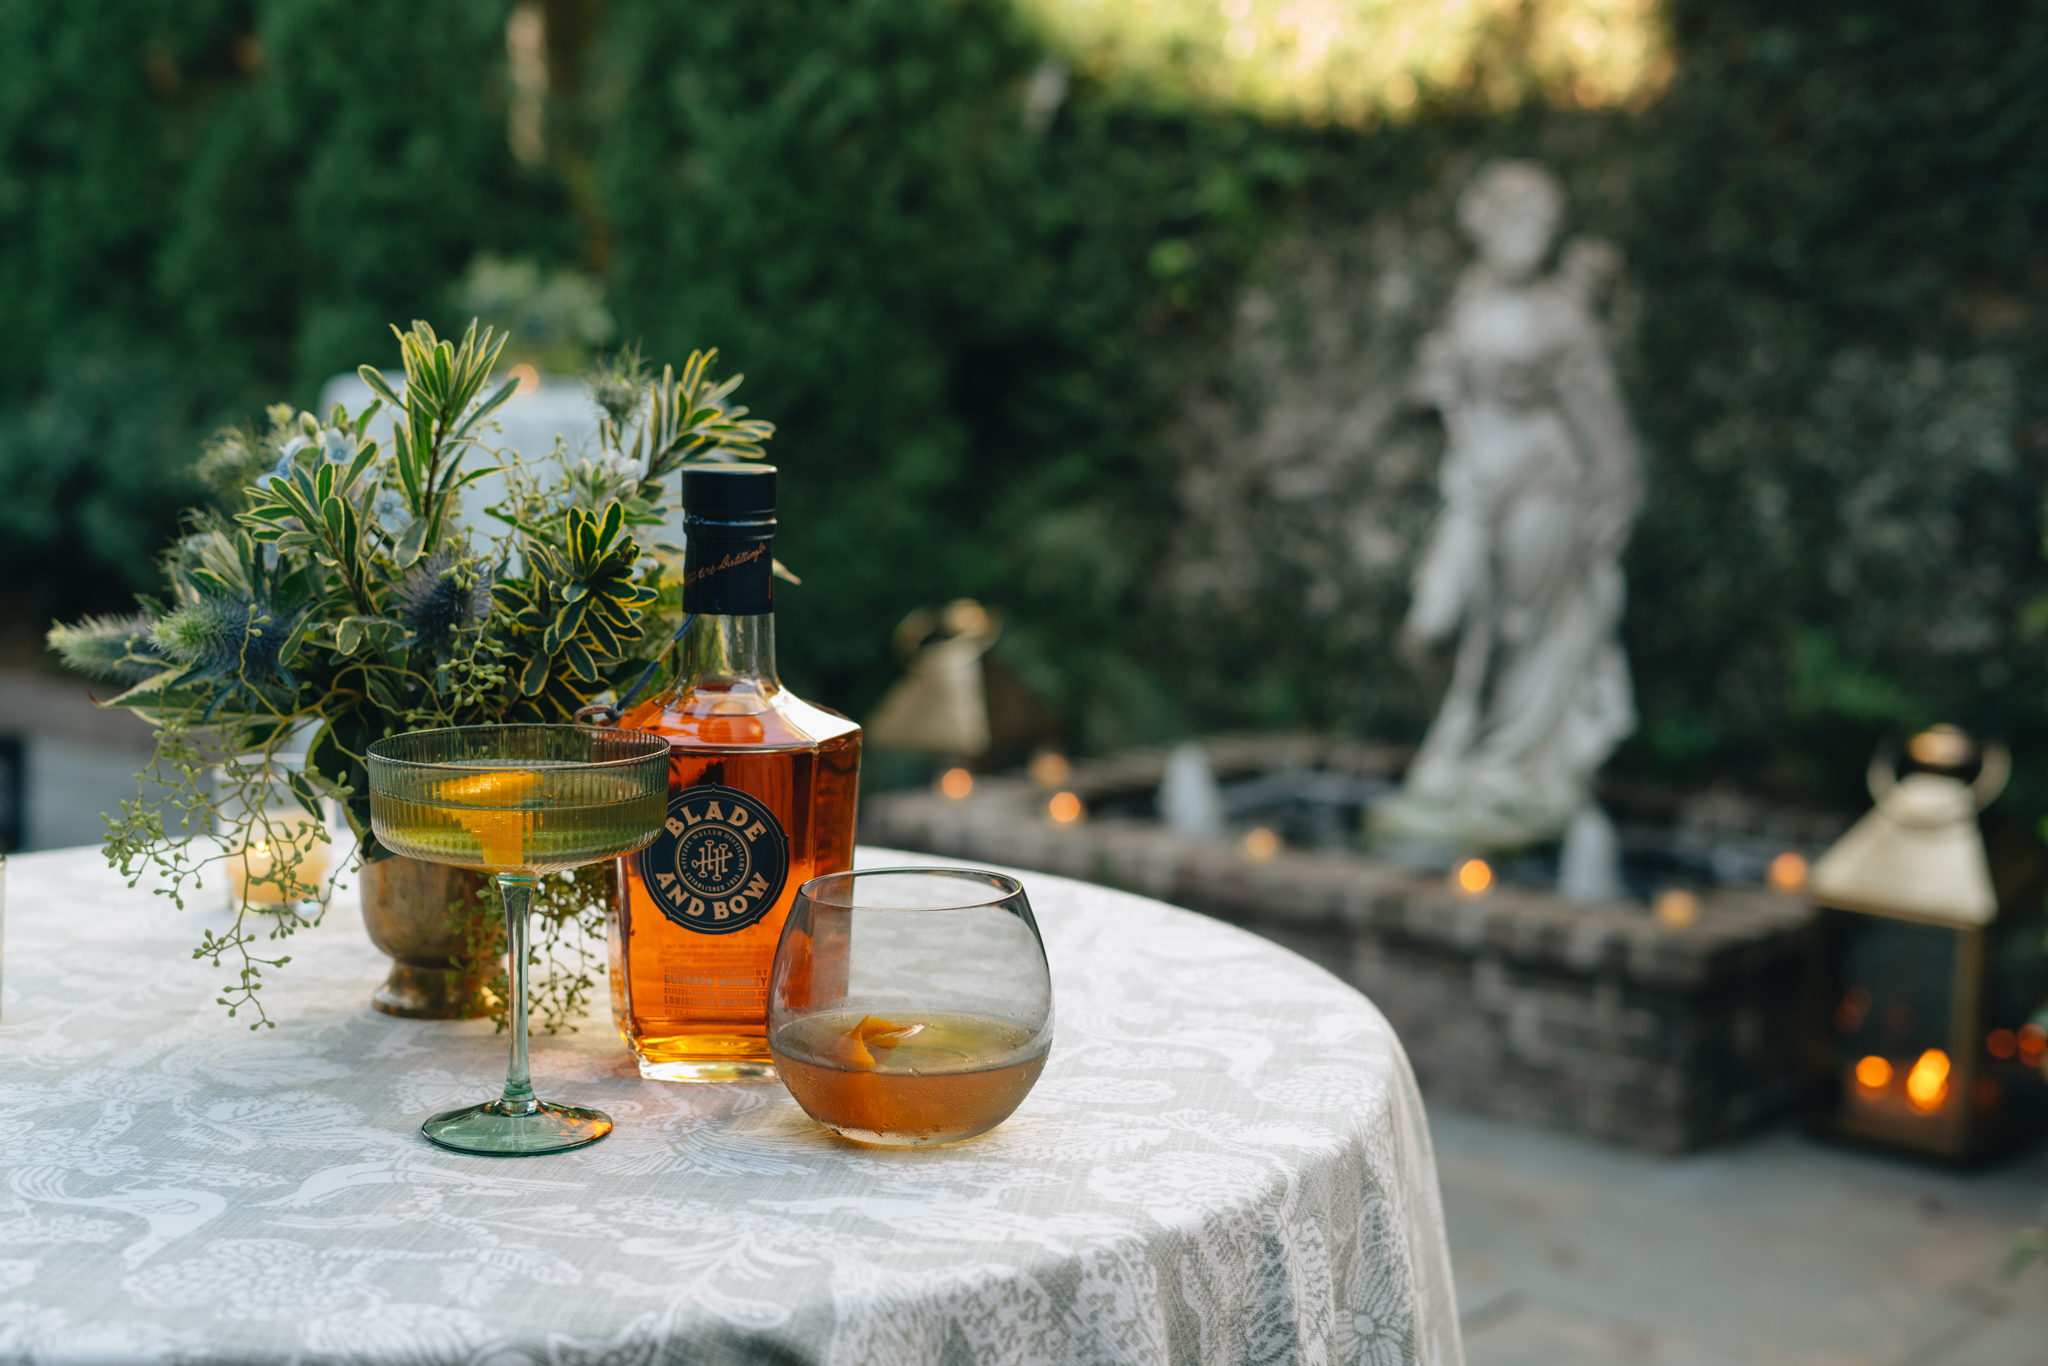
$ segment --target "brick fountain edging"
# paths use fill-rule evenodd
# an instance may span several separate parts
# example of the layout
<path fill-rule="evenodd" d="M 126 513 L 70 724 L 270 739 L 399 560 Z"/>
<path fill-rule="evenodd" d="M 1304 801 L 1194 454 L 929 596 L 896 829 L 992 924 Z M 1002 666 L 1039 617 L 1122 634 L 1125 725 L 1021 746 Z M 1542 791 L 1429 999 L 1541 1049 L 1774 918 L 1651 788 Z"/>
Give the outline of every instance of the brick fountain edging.
<path fill-rule="evenodd" d="M 1367 993 L 1395 1026 L 1427 1094 L 1445 1104 L 1656 1151 L 1685 1151 L 1790 1107 L 1798 1095 L 1801 985 L 1811 959 L 1813 912 L 1799 899 L 1720 889 L 1700 895 L 1698 919 L 1685 930 L 1667 930 L 1636 904 L 1578 905 L 1529 889 L 1502 886 L 1476 898 L 1456 893 L 1444 882 L 1357 853 L 1288 851 L 1253 862 L 1234 839 L 1189 840 L 1147 820 L 1101 819 L 1058 825 L 1045 816 L 1044 790 L 1022 780 L 983 777 L 965 801 L 923 792 L 877 794 L 862 801 L 862 841 L 1053 873 L 1122 888 L 1224 919 L 1294 949 Z"/>

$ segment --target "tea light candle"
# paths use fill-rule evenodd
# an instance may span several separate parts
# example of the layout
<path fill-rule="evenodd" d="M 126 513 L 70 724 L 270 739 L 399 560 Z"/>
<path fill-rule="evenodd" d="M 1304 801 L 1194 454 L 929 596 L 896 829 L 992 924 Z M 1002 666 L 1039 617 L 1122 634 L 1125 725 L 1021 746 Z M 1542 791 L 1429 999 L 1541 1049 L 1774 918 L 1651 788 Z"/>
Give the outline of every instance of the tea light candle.
<path fill-rule="evenodd" d="M 321 826 L 304 820 L 295 823 L 273 822 L 266 831 L 250 830 L 248 841 L 228 853 L 226 861 L 231 898 L 234 904 L 273 909 L 315 897 L 329 870 L 331 847 Z"/>

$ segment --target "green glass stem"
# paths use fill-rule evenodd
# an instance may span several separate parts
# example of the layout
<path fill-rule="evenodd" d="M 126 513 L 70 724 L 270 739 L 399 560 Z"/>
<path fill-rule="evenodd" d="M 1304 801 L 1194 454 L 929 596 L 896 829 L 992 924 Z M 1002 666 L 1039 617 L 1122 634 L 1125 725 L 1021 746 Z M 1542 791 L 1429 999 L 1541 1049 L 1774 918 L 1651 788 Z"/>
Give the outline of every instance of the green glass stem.
<path fill-rule="evenodd" d="M 538 880 L 530 875 L 499 873 L 496 878 L 504 904 L 509 971 L 508 1025 L 511 1036 L 507 1078 L 500 1104 L 503 1113 L 516 1116 L 537 1113 L 539 1106 L 530 1083 L 528 1025 L 528 964 L 532 891 Z"/>
<path fill-rule="evenodd" d="M 455 1151 L 483 1155 L 521 1156 L 558 1152 L 580 1147 L 606 1136 L 614 1122 L 599 1110 L 538 1101 L 530 1082 L 527 993 L 532 891 L 538 879 L 530 874 L 498 874 L 497 881 L 505 904 L 507 949 L 510 959 L 508 990 L 509 1052 L 506 1082 L 500 1099 L 433 1116 L 422 1124 L 421 1134 L 436 1145 Z"/>

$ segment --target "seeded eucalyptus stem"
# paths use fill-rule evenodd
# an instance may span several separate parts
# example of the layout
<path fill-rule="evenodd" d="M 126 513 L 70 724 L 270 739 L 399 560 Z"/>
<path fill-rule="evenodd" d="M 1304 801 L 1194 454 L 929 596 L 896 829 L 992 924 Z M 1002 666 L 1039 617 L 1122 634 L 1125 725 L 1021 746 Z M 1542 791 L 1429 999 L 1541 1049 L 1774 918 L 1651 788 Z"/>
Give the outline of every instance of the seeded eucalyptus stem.
<path fill-rule="evenodd" d="M 613 866 L 601 863 L 542 878 L 529 888 L 528 1007 L 536 1027 L 545 1033 L 577 1032 L 577 1021 L 587 1015 L 607 967 L 601 946 L 614 884 Z M 466 981 L 485 986 L 492 1001 L 491 1016 L 501 1032 L 510 1026 L 507 1007 L 511 997 L 505 934 L 506 919 L 502 891 L 495 881 L 484 884 L 477 899 L 452 905 L 449 912 L 464 933 L 465 947 L 458 963 Z"/>

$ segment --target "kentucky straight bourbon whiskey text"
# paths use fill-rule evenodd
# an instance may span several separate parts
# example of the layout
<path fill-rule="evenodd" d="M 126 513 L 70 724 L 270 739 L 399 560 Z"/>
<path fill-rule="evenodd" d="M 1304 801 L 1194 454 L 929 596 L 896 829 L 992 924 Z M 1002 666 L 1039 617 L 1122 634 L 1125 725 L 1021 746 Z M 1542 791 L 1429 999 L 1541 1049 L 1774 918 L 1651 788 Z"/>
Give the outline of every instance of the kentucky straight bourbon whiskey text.
<path fill-rule="evenodd" d="M 678 647 L 678 666 L 670 689 L 624 715 L 621 726 L 666 735 L 671 745 L 669 798 L 662 831 L 651 846 L 621 860 L 620 892 L 611 924 L 611 980 L 615 1018 L 645 1077 L 708 1081 L 775 1075 L 765 1036 L 767 981 L 778 937 L 798 888 L 811 877 L 851 867 L 861 735 L 854 722 L 795 698 L 776 680 L 771 571 L 775 470 L 758 465 L 692 467 L 683 474 L 687 535 L 685 606 L 698 617 Z"/>

